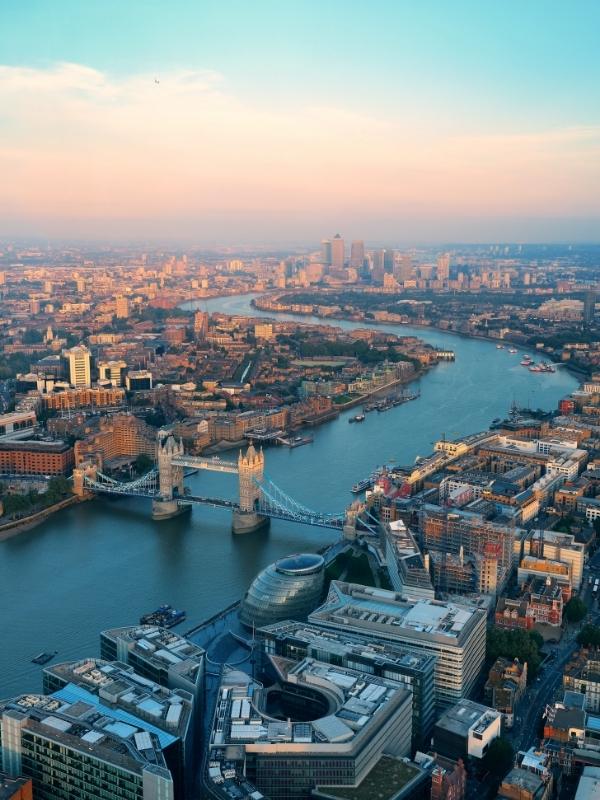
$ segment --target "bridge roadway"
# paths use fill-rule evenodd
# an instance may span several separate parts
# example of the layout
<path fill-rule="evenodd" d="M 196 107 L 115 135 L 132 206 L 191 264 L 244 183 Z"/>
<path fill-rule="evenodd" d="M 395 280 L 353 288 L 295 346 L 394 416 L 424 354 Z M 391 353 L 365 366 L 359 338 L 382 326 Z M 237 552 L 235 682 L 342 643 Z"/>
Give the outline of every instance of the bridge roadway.
<path fill-rule="evenodd" d="M 179 467 L 186 467 L 224 473 L 235 474 L 239 472 L 237 463 L 221 459 L 216 456 L 210 458 L 206 458 L 187 455 L 181 456 L 174 456 L 171 461 L 172 465 Z"/>

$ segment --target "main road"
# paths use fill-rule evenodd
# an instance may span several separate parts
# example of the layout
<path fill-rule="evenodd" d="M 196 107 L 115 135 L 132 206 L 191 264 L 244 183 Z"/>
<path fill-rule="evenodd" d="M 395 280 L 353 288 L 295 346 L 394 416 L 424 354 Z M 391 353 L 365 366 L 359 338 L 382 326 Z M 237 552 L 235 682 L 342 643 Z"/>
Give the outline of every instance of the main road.
<path fill-rule="evenodd" d="M 99 631 L 105 627 L 135 623 L 141 614 L 167 601 L 189 613 L 182 629 L 210 616 L 241 596 L 257 571 L 282 555 L 304 549 L 314 550 L 336 538 L 334 532 L 274 521 L 270 530 L 239 537 L 230 534 L 230 511 L 196 507 L 191 515 L 164 522 L 152 522 L 148 502 L 142 499 L 100 499 L 61 512 L 36 528 L 0 543 L 0 697 L 19 691 L 40 690 L 40 669 L 29 662 L 41 650 L 58 650 L 58 660 L 98 654 Z M 266 473 L 283 489 L 307 506 L 332 512 L 343 509 L 352 498 L 348 488 L 382 462 L 412 463 L 417 455 L 427 455 L 439 436 L 453 437 L 487 428 L 493 419 L 504 415 L 512 402 L 552 409 L 561 397 L 575 388 L 578 382 L 562 368 L 553 374 L 533 374 L 519 366 L 520 354 L 512 355 L 487 341 L 469 339 L 431 329 L 376 325 L 379 330 L 419 336 L 432 344 L 456 351 L 456 362 L 437 365 L 420 380 L 420 399 L 379 414 L 370 414 L 363 424 L 348 425 L 348 412 L 315 430 L 314 443 L 293 449 L 275 448 L 266 450 Z M 188 479 L 192 494 L 229 497 L 236 491 L 235 477 L 201 473 Z M 250 296 L 222 298 L 198 304 L 201 308 L 264 317 L 250 306 Z M 356 323 L 332 322 L 346 329 L 357 327 Z"/>

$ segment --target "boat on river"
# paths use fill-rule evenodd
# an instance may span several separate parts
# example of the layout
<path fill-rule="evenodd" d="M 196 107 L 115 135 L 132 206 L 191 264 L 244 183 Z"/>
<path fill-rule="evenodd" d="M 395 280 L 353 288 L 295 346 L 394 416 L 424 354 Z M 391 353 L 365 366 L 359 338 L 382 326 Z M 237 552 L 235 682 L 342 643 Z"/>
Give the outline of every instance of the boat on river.
<path fill-rule="evenodd" d="M 31 662 L 35 664 L 43 665 L 47 663 L 53 659 L 57 655 L 58 651 L 48 652 L 50 651 L 41 651 L 38 655 L 31 659 Z"/>

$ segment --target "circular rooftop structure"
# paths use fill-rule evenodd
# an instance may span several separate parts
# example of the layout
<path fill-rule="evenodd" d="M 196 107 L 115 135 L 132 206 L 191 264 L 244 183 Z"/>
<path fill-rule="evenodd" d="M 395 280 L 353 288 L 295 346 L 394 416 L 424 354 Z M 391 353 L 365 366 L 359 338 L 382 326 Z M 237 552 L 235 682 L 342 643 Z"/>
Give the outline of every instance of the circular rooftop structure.
<path fill-rule="evenodd" d="M 287 619 L 303 620 L 317 607 L 321 600 L 324 586 L 324 558 L 316 554 L 294 554 L 281 559 L 262 570 L 252 582 L 241 604 L 240 611 L 240 620 L 246 627 L 260 627 Z"/>
<path fill-rule="evenodd" d="M 322 570 L 324 566 L 324 561 L 323 557 L 317 554 L 295 554 L 278 560 L 275 564 L 275 567 L 278 572 L 288 575 L 306 575 L 318 572 Z"/>

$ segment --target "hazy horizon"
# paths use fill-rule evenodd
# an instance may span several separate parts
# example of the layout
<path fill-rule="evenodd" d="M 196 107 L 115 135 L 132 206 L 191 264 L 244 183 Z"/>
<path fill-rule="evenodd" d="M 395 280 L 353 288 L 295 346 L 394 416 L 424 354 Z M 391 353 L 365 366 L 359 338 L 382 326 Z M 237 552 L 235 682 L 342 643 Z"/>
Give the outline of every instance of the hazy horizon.
<path fill-rule="evenodd" d="M 381 242 L 455 242 L 590 243 L 600 240 L 600 57 L 595 40 L 600 23 L 600 5 L 591 1 L 506 3 L 499 7 L 467 0 L 450 5 L 439 0 L 424 2 L 327 3 L 225 2 L 119 3 L 38 0 L 35 4 L 15 4 L 0 13 L 0 236 L 49 239 L 218 243 L 315 243 L 339 230 L 345 238 Z"/>

